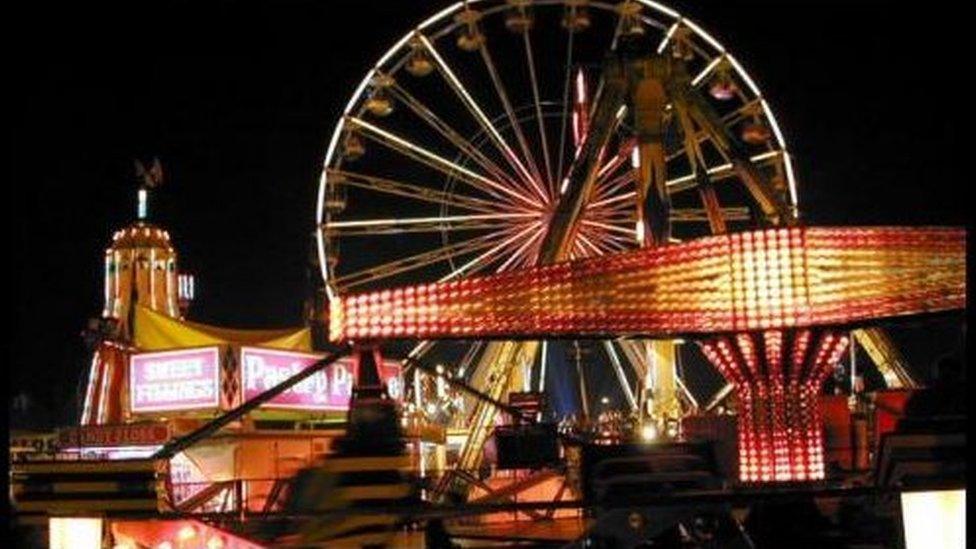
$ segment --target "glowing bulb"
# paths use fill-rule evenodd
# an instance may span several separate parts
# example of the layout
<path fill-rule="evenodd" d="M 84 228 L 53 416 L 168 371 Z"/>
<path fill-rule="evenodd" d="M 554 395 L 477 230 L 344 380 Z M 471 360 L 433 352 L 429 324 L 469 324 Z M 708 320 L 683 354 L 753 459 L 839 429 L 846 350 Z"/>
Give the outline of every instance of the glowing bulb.
<path fill-rule="evenodd" d="M 656 439 L 658 435 L 657 427 L 652 423 L 646 423 L 641 430 L 641 436 L 642 440 L 646 442 L 650 442 Z"/>
<path fill-rule="evenodd" d="M 580 105 L 586 102 L 586 95 L 585 82 L 582 70 L 577 73 L 576 85 L 577 83 L 577 101 Z"/>
<path fill-rule="evenodd" d="M 138 191 L 138 219 L 142 220 L 146 218 L 147 214 L 147 202 L 148 194 L 146 189 L 140 188 Z"/>
<path fill-rule="evenodd" d="M 194 538 L 197 534 L 196 529 L 190 525 L 186 525 L 179 530 L 177 536 L 180 541 L 184 542 Z"/>

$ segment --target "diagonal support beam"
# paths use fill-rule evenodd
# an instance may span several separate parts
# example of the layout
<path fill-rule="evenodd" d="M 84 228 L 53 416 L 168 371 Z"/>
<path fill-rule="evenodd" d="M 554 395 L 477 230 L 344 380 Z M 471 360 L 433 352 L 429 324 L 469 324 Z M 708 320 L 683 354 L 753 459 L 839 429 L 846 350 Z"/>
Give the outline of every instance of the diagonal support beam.
<path fill-rule="evenodd" d="M 891 388 L 913 388 L 918 387 L 918 383 L 913 378 L 907 366 L 907 362 L 884 330 L 876 327 L 870 327 L 853 331 L 854 338 L 866 351 L 884 378 L 887 386 Z"/>
<path fill-rule="evenodd" d="M 619 383 L 630 405 L 632 410 L 638 410 L 639 408 L 637 401 L 627 379 L 619 356 L 613 347 L 613 343 L 609 340 L 604 340 L 604 345 Z"/>

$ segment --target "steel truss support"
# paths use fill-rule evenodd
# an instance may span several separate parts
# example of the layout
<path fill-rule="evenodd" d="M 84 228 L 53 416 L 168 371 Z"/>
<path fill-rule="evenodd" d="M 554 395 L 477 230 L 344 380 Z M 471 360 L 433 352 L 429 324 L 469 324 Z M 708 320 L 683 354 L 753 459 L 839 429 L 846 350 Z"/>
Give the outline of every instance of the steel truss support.
<path fill-rule="evenodd" d="M 629 382 L 628 381 L 618 354 L 614 348 L 612 341 L 607 340 L 603 342 L 606 350 L 619 383 L 632 410 L 636 411 L 639 410 L 639 406 Z"/>
<path fill-rule="evenodd" d="M 595 105 L 591 128 L 568 172 L 569 174 L 561 185 L 561 194 L 540 247 L 537 264 L 553 263 L 569 257 L 585 204 L 593 190 L 601 164 L 603 154 L 614 130 L 625 112 L 624 102 L 626 89 L 620 71 L 607 74 Z M 500 399 L 513 387 L 522 387 L 522 365 L 534 363 L 539 347 L 539 342 L 510 342 L 489 343 L 472 378 L 472 385 L 483 387 L 491 398 Z M 447 475 L 436 491 L 439 496 L 449 492 L 466 493 L 465 480 L 455 472 L 474 469 L 479 465 L 483 456 L 483 446 L 494 422 L 496 408 L 485 401 L 479 401 L 469 419 L 470 432 L 454 470 Z"/>
<path fill-rule="evenodd" d="M 866 351 L 884 378 L 888 388 L 914 388 L 918 386 L 907 367 L 907 363 L 886 332 L 876 326 L 852 331 L 854 338 Z"/>
<path fill-rule="evenodd" d="M 501 401 L 512 387 L 522 387 L 521 377 L 524 365 L 533 363 L 539 346 L 538 342 L 505 341 L 488 344 L 471 378 L 471 386 L 482 387 L 487 399 L 478 399 L 468 421 L 469 433 L 454 468 L 445 476 L 434 491 L 437 496 L 452 494 L 465 495 L 471 479 L 462 473 L 477 470 L 482 462 L 484 445 L 491 432 L 499 407 L 492 401 Z"/>
<path fill-rule="evenodd" d="M 680 419 L 682 410 L 678 397 L 675 366 L 677 349 L 673 340 L 653 340 L 647 342 L 647 350 L 649 358 L 650 370 L 654 378 L 651 391 L 652 399 L 651 414 L 653 418 L 662 423 L 672 420 Z"/>
<path fill-rule="evenodd" d="M 731 165 L 733 170 L 743 182 L 769 223 L 776 225 L 794 225 L 799 222 L 784 195 L 756 166 L 737 138 L 695 87 L 680 63 L 675 65 L 674 77 L 667 86 L 684 131 L 688 156 L 694 171 L 695 179 L 701 193 L 713 232 L 725 232 L 724 221 L 706 170 L 700 170 L 695 160 L 702 161 L 698 135 L 706 135 Z M 879 328 L 868 328 L 855 331 L 855 338 L 865 349 L 884 377 L 889 387 L 916 387 L 905 361 L 886 332 Z M 731 387 L 724 387 L 712 400 L 705 410 L 716 406 L 731 394 Z M 695 123 L 702 129 L 700 134 L 694 127 Z"/>
<path fill-rule="evenodd" d="M 664 146 L 665 113 L 668 100 L 668 82 L 672 79 L 673 63 L 669 57 L 652 56 L 634 60 L 624 59 L 622 67 L 628 88 L 629 102 L 632 106 L 634 125 L 637 136 L 638 165 L 634 167 L 637 173 L 637 238 L 643 246 L 663 246 L 671 240 L 671 206 L 667 183 L 667 170 Z M 644 341 L 645 375 L 638 379 L 641 397 L 642 422 L 646 413 L 662 427 L 668 420 L 680 419 L 681 407 L 678 398 L 675 368 L 675 346 L 673 340 Z M 649 395 L 652 405 L 646 406 L 643 401 Z M 709 211 L 709 220 L 715 214 Z M 695 170 L 703 174 L 705 170 Z"/>

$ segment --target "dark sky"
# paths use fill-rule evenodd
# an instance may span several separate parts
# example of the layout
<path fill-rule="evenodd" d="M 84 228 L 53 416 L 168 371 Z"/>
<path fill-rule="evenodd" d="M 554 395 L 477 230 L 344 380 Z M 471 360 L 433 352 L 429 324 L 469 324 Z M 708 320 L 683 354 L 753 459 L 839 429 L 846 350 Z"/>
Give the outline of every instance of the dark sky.
<path fill-rule="evenodd" d="M 76 390 L 89 361 L 78 336 L 87 319 L 101 312 L 101 255 L 113 230 L 133 219 L 132 157 L 160 155 L 169 181 L 156 197 L 155 210 L 176 241 L 182 269 L 197 274 L 199 297 L 192 315 L 202 321 L 245 327 L 294 325 L 300 322 L 318 173 L 328 136 L 345 101 L 368 67 L 405 31 L 447 2 L 319 1 L 269 2 L 160 2 L 41 4 L 10 18 L 13 69 L 10 125 L 12 166 L 8 195 L 8 257 L 11 261 L 14 328 L 7 366 L 12 392 L 29 394 L 34 410 L 16 421 L 46 426 L 74 419 Z M 930 1 L 908 9 L 893 2 L 783 2 L 741 1 L 671 3 L 719 37 L 758 81 L 784 129 L 799 169 L 801 207 L 808 222 L 819 224 L 966 224 L 960 165 L 970 159 L 954 156 L 959 128 L 958 97 L 971 91 L 959 80 L 969 72 L 959 27 L 961 19 Z"/>

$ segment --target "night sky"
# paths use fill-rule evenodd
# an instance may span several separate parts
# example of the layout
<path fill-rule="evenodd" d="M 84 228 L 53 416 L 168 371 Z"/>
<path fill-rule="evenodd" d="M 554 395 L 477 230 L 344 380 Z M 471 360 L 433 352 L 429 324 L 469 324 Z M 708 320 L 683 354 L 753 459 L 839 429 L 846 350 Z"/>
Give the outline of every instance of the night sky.
<path fill-rule="evenodd" d="M 13 332 L 8 336 L 10 393 L 29 397 L 29 409 L 12 415 L 12 426 L 49 427 L 76 420 L 78 390 L 90 361 L 79 336 L 87 318 L 99 315 L 102 302 L 102 253 L 113 231 L 135 219 L 133 157 L 161 157 L 167 181 L 151 204 L 157 220 L 170 230 L 180 256 L 180 269 L 197 274 L 198 298 L 190 315 L 197 320 L 238 327 L 272 327 L 298 324 L 311 275 L 309 258 L 317 180 L 328 136 L 351 91 L 374 60 L 408 29 L 447 2 L 331 1 L 273 2 L 162 2 L 43 4 L 7 20 L 13 25 L 11 127 L 12 171 L 8 193 L 8 259 L 12 266 Z M 961 94 L 972 93 L 960 82 L 969 65 L 956 17 L 929 1 L 909 9 L 887 2 L 670 2 L 718 37 L 758 81 L 784 129 L 798 168 L 801 210 L 810 224 L 967 224 L 961 167 L 970 159 L 956 154 Z M 909 342 L 914 357 L 926 362 L 955 344 L 951 330 L 940 339 Z"/>

